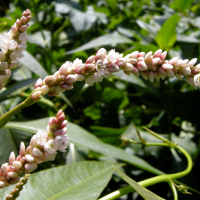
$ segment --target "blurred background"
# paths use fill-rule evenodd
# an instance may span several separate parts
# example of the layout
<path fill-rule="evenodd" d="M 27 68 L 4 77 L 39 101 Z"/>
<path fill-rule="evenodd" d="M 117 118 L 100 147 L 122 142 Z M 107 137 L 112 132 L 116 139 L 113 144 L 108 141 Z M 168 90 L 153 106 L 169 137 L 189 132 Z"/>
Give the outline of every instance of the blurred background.
<path fill-rule="evenodd" d="M 53 74 L 65 61 L 72 61 L 77 58 L 82 59 L 84 63 L 90 55 L 94 55 L 99 48 L 104 47 L 108 51 L 113 49 L 125 55 L 134 51 L 153 52 L 159 49 L 168 51 L 167 59 L 177 56 L 182 59 L 198 58 L 198 64 L 200 60 L 199 52 L 200 48 L 200 0 L 194 0 L 134 0 L 130 1 L 126 0 L 76 0 L 72 1 L 62 0 L 53 1 L 47 0 L 0 0 L 0 32 L 7 31 L 21 15 L 22 11 L 28 8 L 32 11 L 32 18 L 28 31 L 28 47 L 24 58 L 18 63 L 18 68 L 12 71 L 12 76 L 6 85 L 6 89 L 2 90 L 0 94 L 0 111 L 1 115 L 21 102 L 31 93 L 34 84 L 38 77 L 44 78 L 47 74 Z M 195 89 L 186 82 L 185 78 L 182 80 L 174 79 L 157 80 L 152 83 L 134 75 L 128 76 L 122 73 L 117 74 L 101 83 L 96 83 L 90 88 L 83 82 L 77 82 L 72 90 L 55 97 L 44 96 L 40 102 L 19 112 L 13 120 L 24 121 L 39 119 L 55 115 L 56 111 L 63 109 L 69 121 L 79 125 L 104 142 L 122 148 L 126 151 L 143 159 L 153 166 L 167 173 L 173 173 L 184 170 L 187 164 L 185 158 L 177 152 L 166 148 L 156 147 L 143 148 L 138 145 L 128 144 L 121 146 L 120 135 L 138 140 L 133 124 L 140 130 L 143 138 L 149 143 L 155 140 L 140 127 L 145 126 L 175 142 L 188 151 L 193 160 L 194 166 L 192 172 L 180 181 L 195 189 L 200 191 L 199 181 L 200 177 L 200 128 L 199 123 L 200 103 L 200 91 Z M 0 163 L 5 163 L 11 150 L 18 152 L 19 143 L 23 141 L 28 145 L 31 135 L 23 131 L 6 128 L 0 131 L 0 143 L 5 142 L 8 146 L 8 153 L 0 146 Z M 103 160 L 107 158 L 87 148 L 75 145 L 77 160 Z M 123 171 L 137 182 L 153 176 L 152 174 L 128 164 Z M 59 154 L 54 162 L 41 164 L 37 171 L 73 162 L 69 152 L 65 154 Z M 165 182 L 148 188 L 152 191 L 166 199 L 173 199 L 172 192 Z M 121 187 L 127 186 L 116 173 L 102 195 L 102 196 Z M 193 195 L 178 194 L 181 200 L 194 199 L 200 199 L 200 195 L 192 191 Z M 138 200 L 142 199 L 136 192 L 120 198 L 126 200 L 134 199 Z"/>

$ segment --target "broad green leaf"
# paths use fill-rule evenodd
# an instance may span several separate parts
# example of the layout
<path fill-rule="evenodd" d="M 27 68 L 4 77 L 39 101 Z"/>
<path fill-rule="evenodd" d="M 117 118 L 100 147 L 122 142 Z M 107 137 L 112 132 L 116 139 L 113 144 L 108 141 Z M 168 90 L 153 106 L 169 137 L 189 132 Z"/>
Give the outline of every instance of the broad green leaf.
<path fill-rule="evenodd" d="M 39 31 L 31 35 L 29 35 L 28 40 L 31 43 L 36 44 L 44 48 L 47 46 L 50 48 L 51 46 L 51 33 L 50 31 L 42 30 L 43 34 Z M 44 38 L 43 36 L 44 34 Z"/>
<path fill-rule="evenodd" d="M 145 188 L 137 183 L 137 182 L 132 179 L 125 174 L 114 166 L 115 169 L 121 177 L 135 189 L 145 200 L 164 200 L 164 199 L 158 196 Z"/>
<path fill-rule="evenodd" d="M 32 73 L 27 67 L 23 66 L 21 67 L 19 67 L 15 70 L 13 70 L 12 75 L 12 79 L 17 80 L 15 81 L 20 81 L 25 79 L 32 78 Z"/>
<path fill-rule="evenodd" d="M 83 146 L 92 150 L 96 152 L 100 153 L 109 157 L 113 157 L 129 163 L 137 167 L 145 170 L 155 174 L 163 174 L 163 172 L 157 169 L 150 165 L 145 161 L 141 159 L 136 156 L 129 154 L 123 150 L 119 148 L 113 146 L 102 142 L 96 137 L 76 124 L 70 123 L 68 123 L 67 128 L 68 128 L 68 132 L 67 133 L 69 137 L 71 142 L 77 145 Z M 49 120 L 49 118 L 45 118 L 43 119 L 36 120 L 20 123 L 22 122 L 9 122 L 5 127 L 17 129 L 33 133 L 35 133 L 39 130 L 45 130 Z"/>
<path fill-rule="evenodd" d="M 0 101 L 2 101 L 11 96 L 19 94 L 24 90 L 28 88 L 32 85 L 38 80 L 36 79 L 28 79 L 20 81 L 19 81 L 12 85 L 2 92 L 0 92 Z"/>
<path fill-rule="evenodd" d="M 114 171 L 114 169 L 108 162 L 89 161 L 85 162 L 80 162 L 50 169 L 42 171 L 37 173 L 31 174 L 30 178 L 20 194 L 17 200 L 51 200 L 61 200 L 65 199 L 74 200 L 96 200 L 107 185 Z M 9 192 L 13 186 L 1 189 L 0 199 L 5 199 L 5 195 L 11 192 Z M 120 167 L 122 165 L 117 163 L 116 167 Z"/>
<path fill-rule="evenodd" d="M 119 44 L 124 43 L 122 44 L 128 43 L 132 43 L 132 40 L 128 38 L 123 36 L 116 33 L 111 33 L 113 34 L 108 34 L 98 37 L 87 43 L 73 50 L 66 52 L 66 54 L 72 54 L 72 53 L 85 50 L 97 47 L 101 47 L 113 44 Z"/>
<path fill-rule="evenodd" d="M 17 147 L 12 135 L 11 131 L 7 128 L 3 128 L 1 129 L 0 130 L 0 139 L 1 143 L 0 148 L 0 165 L 6 162 L 8 162 L 9 156 L 12 151 L 17 154 Z M 1 116 L 6 112 L 3 106 L 3 105 L 0 104 L 0 116 Z"/>
<path fill-rule="evenodd" d="M 173 14 L 169 19 L 165 21 L 160 30 L 159 30 L 157 35 L 155 39 L 160 48 L 164 50 L 168 50 L 171 46 L 172 47 L 176 40 L 176 27 L 178 22 L 180 18 L 181 17 L 177 14 Z"/>
<path fill-rule="evenodd" d="M 176 8 L 178 11 L 185 12 L 187 8 L 190 8 L 191 3 L 192 5 L 193 0 L 174 0 L 176 1 L 172 1 L 171 7 L 174 8 Z"/>
<path fill-rule="evenodd" d="M 38 61 L 28 52 L 27 51 L 23 51 L 24 57 L 19 60 L 20 63 L 29 69 L 40 77 L 44 77 L 48 75 L 48 74 Z"/>

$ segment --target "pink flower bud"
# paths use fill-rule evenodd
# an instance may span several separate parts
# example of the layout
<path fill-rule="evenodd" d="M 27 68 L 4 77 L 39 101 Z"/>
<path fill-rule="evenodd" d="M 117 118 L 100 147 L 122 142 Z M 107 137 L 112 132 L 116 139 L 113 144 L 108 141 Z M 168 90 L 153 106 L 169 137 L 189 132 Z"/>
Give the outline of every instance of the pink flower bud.
<path fill-rule="evenodd" d="M 148 80 L 149 76 L 148 72 L 144 71 L 142 72 L 140 72 L 142 77 L 146 80 Z"/>
<path fill-rule="evenodd" d="M 43 82 L 41 78 L 39 78 L 36 82 L 34 88 L 41 87 Z"/>
<path fill-rule="evenodd" d="M 131 71 L 134 75 L 139 76 L 140 74 L 137 68 L 135 66 L 132 71 Z"/>
<path fill-rule="evenodd" d="M 12 162 L 15 161 L 15 153 L 13 152 L 12 151 L 9 157 L 9 164 L 12 165 Z"/>
<path fill-rule="evenodd" d="M 20 145 L 20 149 L 19 154 L 22 156 L 26 155 L 25 154 L 25 146 L 24 142 L 21 142 Z"/>
<path fill-rule="evenodd" d="M 154 77 L 157 79 L 161 79 L 160 78 L 159 74 L 155 71 L 152 73 L 154 73 Z"/>
<path fill-rule="evenodd" d="M 26 17 L 22 16 L 20 20 L 20 25 L 22 26 L 26 24 Z"/>
<path fill-rule="evenodd" d="M 57 148 L 57 147 L 54 140 L 49 140 L 44 146 L 44 150 L 49 153 L 52 154 L 54 154 L 56 152 Z"/>
<path fill-rule="evenodd" d="M 19 161 L 13 161 L 12 165 L 16 170 L 21 169 L 22 165 L 23 164 Z"/>
<path fill-rule="evenodd" d="M 73 85 L 69 85 L 65 83 L 64 83 L 60 85 L 62 89 L 66 90 L 70 90 L 73 89 Z"/>
<path fill-rule="evenodd" d="M 131 63 L 126 63 L 124 67 L 124 71 L 132 71 L 134 67 Z"/>
<path fill-rule="evenodd" d="M 129 56 L 129 58 L 136 58 L 139 53 L 139 51 L 136 51 L 132 52 Z"/>
<path fill-rule="evenodd" d="M 31 147 L 35 147 L 37 144 L 37 136 L 35 135 L 33 135 L 31 139 L 30 144 Z"/>
<path fill-rule="evenodd" d="M 70 85 L 76 82 L 76 76 L 71 74 L 70 74 L 66 76 L 65 81 L 68 85 Z"/>
<path fill-rule="evenodd" d="M 96 54 L 95 57 L 95 61 L 97 62 L 99 60 L 104 60 L 106 56 L 106 54 L 102 52 L 100 52 Z"/>
<path fill-rule="evenodd" d="M 181 70 L 184 75 L 190 75 L 191 74 L 191 70 L 190 67 L 183 67 Z"/>
<path fill-rule="evenodd" d="M 33 171 L 37 168 L 37 164 L 35 163 L 27 163 L 26 165 L 25 163 L 24 169 L 25 173 L 29 173 Z"/>
<path fill-rule="evenodd" d="M 146 71 L 148 68 L 145 62 L 143 61 L 141 61 L 137 63 L 137 69 L 140 71 Z"/>
<path fill-rule="evenodd" d="M 44 80 L 45 84 L 47 84 L 49 86 L 53 86 L 55 82 L 55 78 L 52 76 L 47 76 Z"/>
<path fill-rule="evenodd" d="M 57 130 L 55 133 L 56 136 L 64 135 L 67 131 L 67 130 L 66 126 L 65 128 Z"/>
<path fill-rule="evenodd" d="M 35 161 L 35 157 L 31 156 L 33 155 L 27 154 L 25 156 L 26 161 L 29 162 L 34 162 Z"/>
<path fill-rule="evenodd" d="M 22 32 L 26 31 L 27 27 L 27 25 L 24 25 L 19 28 L 20 32 Z"/>
<path fill-rule="evenodd" d="M 18 176 L 18 173 L 16 172 L 8 172 L 7 174 L 10 178 L 14 178 Z"/>
<path fill-rule="evenodd" d="M 128 58 L 128 62 L 132 64 L 132 65 L 137 63 L 137 59 L 130 58 L 129 60 Z"/>
<path fill-rule="evenodd" d="M 138 53 L 137 57 L 144 57 L 145 56 L 145 52 L 142 52 Z"/>
<path fill-rule="evenodd" d="M 95 61 L 95 56 L 93 55 L 91 56 L 87 59 L 85 63 L 87 64 L 92 63 L 93 63 L 94 59 Z"/>
<path fill-rule="evenodd" d="M 6 186 L 6 183 L 2 181 L 0 181 L 0 188 L 2 188 Z"/>
<path fill-rule="evenodd" d="M 149 73 L 149 80 L 152 82 L 154 82 L 154 74 L 151 70 Z"/>
<path fill-rule="evenodd" d="M 68 121 L 66 120 L 64 120 L 60 126 L 61 130 L 62 129 L 65 127 L 66 127 Z"/>
<path fill-rule="evenodd" d="M 157 58 L 153 58 L 151 61 L 152 65 L 154 65 L 154 66 L 158 64 L 160 60 L 160 58 L 156 57 Z"/>
<path fill-rule="evenodd" d="M 157 71 L 160 77 L 162 74 L 162 76 L 166 76 L 166 74 L 165 70 L 161 67 L 159 67 Z"/>
<path fill-rule="evenodd" d="M 75 74 L 74 76 L 76 77 L 77 81 L 83 81 L 84 80 L 84 76 L 83 76 L 79 74 Z"/>
<path fill-rule="evenodd" d="M 6 62 L 0 62 L 0 71 L 5 71 L 8 67 L 8 63 Z"/>
<path fill-rule="evenodd" d="M 37 157 L 42 157 L 43 155 L 43 154 L 38 148 L 34 147 L 32 150 L 32 154 Z"/>
<path fill-rule="evenodd" d="M 94 71 L 96 67 L 94 64 L 88 63 L 90 64 L 85 64 L 85 71 L 86 73 L 90 73 Z"/>
<path fill-rule="evenodd" d="M 173 69 L 173 66 L 170 64 L 163 64 L 162 67 L 163 69 L 168 70 Z"/>
<path fill-rule="evenodd" d="M 182 80 L 182 77 L 177 73 L 174 74 L 174 75 L 177 79 Z"/>
<path fill-rule="evenodd" d="M 197 62 L 197 58 L 194 58 L 190 61 L 189 61 L 187 65 L 190 65 L 188 66 L 193 67 L 193 65 Z"/>
<path fill-rule="evenodd" d="M 5 60 L 5 56 L 3 52 L 0 51 L 0 62 Z"/>
<path fill-rule="evenodd" d="M 31 95 L 32 100 L 33 99 L 38 99 L 41 94 L 41 91 L 37 91 L 35 92 Z"/>
<path fill-rule="evenodd" d="M 65 115 L 64 114 L 60 115 L 57 119 L 58 123 L 61 124 L 65 119 Z"/>
<path fill-rule="evenodd" d="M 173 65 L 178 59 L 178 57 L 176 57 L 172 58 L 169 62 L 169 64 Z"/>
<path fill-rule="evenodd" d="M 160 59 L 163 60 L 165 59 L 167 55 L 167 51 L 165 51 L 160 55 Z"/>
<path fill-rule="evenodd" d="M 118 64 L 112 63 L 108 66 L 108 70 L 111 72 L 118 72 L 119 71 L 119 67 L 116 65 Z"/>
<path fill-rule="evenodd" d="M 49 92 L 49 88 L 48 85 L 43 85 L 40 89 L 42 95 L 44 95 L 48 93 Z"/>
<path fill-rule="evenodd" d="M 4 177 L 5 176 L 7 175 L 7 171 L 8 163 L 4 163 L 6 164 L 2 164 L 1 169 L 1 173 Z"/>
<path fill-rule="evenodd" d="M 196 87 L 200 86 L 200 74 L 197 75 L 195 75 L 193 80 L 193 78 L 188 76 L 189 77 L 186 77 L 187 82 L 192 86 L 198 86 Z"/>
<path fill-rule="evenodd" d="M 166 70 L 166 73 L 169 78 L 173 78 L 174 76 L 174 72 L 171 70 Z"/>
<path fill-rule="evenodd" d="M 151 50 L 150 52 L 148 52 L 145 56 L 145 60 L 151 60 L 152 52 Z"/>
<path fill-rule="evenodd" d="M 162 52 L 162 50 L 160 49 L 156 51 L 153 56 L 155 58 L 156 57 L 160 57 Z"/>

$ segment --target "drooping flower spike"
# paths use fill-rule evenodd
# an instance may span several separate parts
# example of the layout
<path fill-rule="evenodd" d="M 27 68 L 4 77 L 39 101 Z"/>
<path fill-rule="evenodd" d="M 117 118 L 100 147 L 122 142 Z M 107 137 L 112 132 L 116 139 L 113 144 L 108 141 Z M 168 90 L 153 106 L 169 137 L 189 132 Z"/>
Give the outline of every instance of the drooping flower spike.
<path fill-rule="evenodd" d="M 45 131 L 40 130 L 31 139 L 30 144 L 26 149 L 23 141 L 20 146 L 19 156 L 16 158 L 14 152 L 11 152 L 9 159 L 9 163 L 3 164 L 0 169 L 0 188 L 2 188 L 18 182 L 20 179 L 19 174 L 22 172 L 28 173 L 34 171 L 41 162 L 50 161 L 54 160 L 58 150 L 62 152 L 65 152 L 68 145 L 68 137 L 66 134 L 67 130 L 66 126 L 67 124 L 67 120 L 65 120 L 65 114 L 60 110 L 55 117 L 50 118 L 49 123 Z"/>
<path fill-rule="evenodd" d="M 143 52 L 135 51 L 123 57 L 123 54 L 120 54 L 112 50 L 107 54 L 105 49 L 101 47 L 97 52 L 95 56 L 93 55 L 88 58 L 85 63 L 84 63 L 78 58 L 73 61 L 73 63 L 66 61 L 54 75 L 48 76 L 42 80 L 41 78 L 37 81 L 35 85 L 35 89 L 32 94 L 32 99 L 37 99 L 41 95 L 47 94 L 51 96 L 55 96 L 61 92 L 72 89 L 75 82 L 85 80 L 88 85 L 92 85 L 96 82 L 102 82 L 103 77 L 108 78 L 114 73 L 123 70 L 125 74 L 129 75 L 132 74 L 139 76 L 141 75 L 144 79 L 149 80 L 153 83 L 155 79 L 165 79 L 166 77 L 182 79 L 182 76 L 185 76 L 188 83 L 195 87 L 200 87 L 200 64 L 196 65 L 197 57 L 189 61 L 188 59 L 184 60 L 178 59 L 178 57 L 175 57 L 170 60 L 165 60 L 167 52 L 160 49 L 153 54 L 152 51 L 147 53 Z"/>
<path fill-rule="evenodd" d="M 4 87 L 4 83 L 11 75 L 11 69 L 17 66 L 17 61 L 25 55 L 21 52 L 27 48 L 27 43 L 26 45 L 27 37 L 26 30 L 29 25 L 28 23 L 31 19 L 31 12 L 28 8 L 26 11 L 24 11 L 20 20 L 18 19 L 14 25 L 11 28 L 9 32 L 6 32 L 1 36 L 2 44 L 0 44 L 0 90 Z"/>

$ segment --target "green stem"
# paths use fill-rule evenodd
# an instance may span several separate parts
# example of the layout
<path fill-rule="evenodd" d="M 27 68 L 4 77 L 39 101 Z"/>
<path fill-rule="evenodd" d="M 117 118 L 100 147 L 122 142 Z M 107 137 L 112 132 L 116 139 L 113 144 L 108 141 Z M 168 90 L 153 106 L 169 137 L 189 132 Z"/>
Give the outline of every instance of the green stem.
<path fill-rule="evenodd" d="M 10 121 L 14 114 L 15 114 L 19 111 L 26 107 L 30 106 L 40 100 L 40 98 L 39 98 L 35 100 L 31 98 L 31 94 L 27 99 L 18 105 L 14 108 L 9 111 L 0 117 L 0 130 L 3 127 Z"/>
<path fill-rule="evenodd" d="M 175 199 L 176 200 L 178 199 L 177 194 L 177 192 L 175 192 L 174 186 L 172 187 L 172 182 L 169 182 L 173 179 L 177 179 L 182 177 L 186 175 L 191 171 L 192 167 L 192 160 L 189 154 L 182 148 L 178 146 L 174 147 L 179 150 L 184 154 L 187 159 L 188 163 L 187 169 L 181 172 L 175 174 L 171 174 L 161 175 L 145 180 L 140 182 L 138 182 L 138 184 L 144 187 L 147 187 L 161 182 L 165 182 L 169 183 L 170 187 L 173 188 L 173 192 Z M 135 191 L 133 187 L 131 186 L 127 186 L 127 187 L 120 189 L 105 196 L 99 199 L 100 200 L 113 200 L 118 198 L 122 196 L 131 192 Z M 170 144 L 163 143 L 147 143 L 144 145 L 149 146 L 161 146 L 172 147 L 168 145 Z"/>

